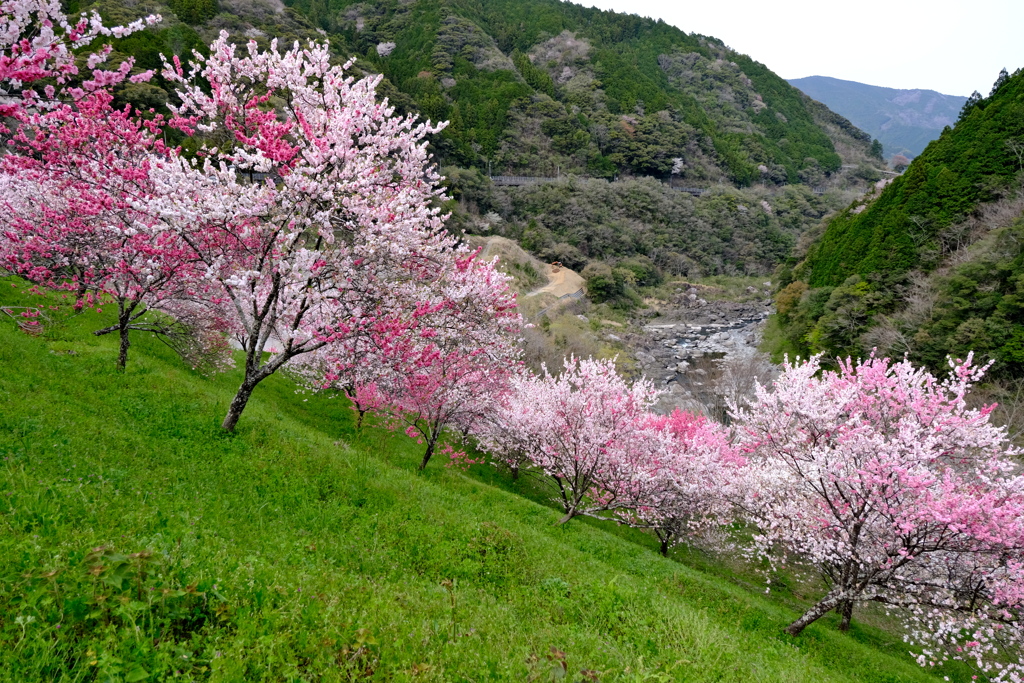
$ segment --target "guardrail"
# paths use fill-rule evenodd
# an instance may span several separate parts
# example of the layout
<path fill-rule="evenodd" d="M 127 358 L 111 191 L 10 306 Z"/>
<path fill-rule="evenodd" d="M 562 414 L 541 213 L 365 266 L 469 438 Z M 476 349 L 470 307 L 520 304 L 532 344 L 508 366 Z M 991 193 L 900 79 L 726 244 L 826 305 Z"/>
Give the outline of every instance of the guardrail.
<path fill-rule="evenodd" d="M 560 177 L 546 177 L 524 176 L 490 176 L 491 181 L 496 185 L 511 186 L 517 186 L 537 184 L 541 183 L 554 181 L 560 179 Z"/>
<path fill-rule="evenodd" d="M 583 288 L 580 289 L 572 293 L 560 296 L 554 304 L 543 309 L 534 315 L 534 319 L 538 319 L 548 311 L 562 304 L 564 300 L 568 299 L 577 300 L 581 299 L 585 296 L 585 292 Z"/>

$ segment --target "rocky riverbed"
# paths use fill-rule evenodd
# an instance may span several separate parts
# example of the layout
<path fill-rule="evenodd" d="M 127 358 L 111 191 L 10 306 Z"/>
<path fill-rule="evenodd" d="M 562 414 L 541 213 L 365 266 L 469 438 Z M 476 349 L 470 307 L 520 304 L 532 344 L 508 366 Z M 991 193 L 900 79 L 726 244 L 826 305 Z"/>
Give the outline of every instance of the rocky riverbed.
<path fill-rule="evenodd" d="M 634 353 L 645 375 L 668 392 L 657 408 L 668 411 L 676 407 L 693 408 L 693 401 L 704 404 L 722 404 L 727 393 L 731 397 L 743 388 L 737 385 L 748 379 L 751 388 L 753 377 L 762 375 L 768 367 L 757 352 L 763 325 L 770 312 L 770 298 L 748 302 L 712 301 L 684 298 L 681 304 L 662 308 L 657 317 L 645 322 L 642 335 L 635 342 Z"/>

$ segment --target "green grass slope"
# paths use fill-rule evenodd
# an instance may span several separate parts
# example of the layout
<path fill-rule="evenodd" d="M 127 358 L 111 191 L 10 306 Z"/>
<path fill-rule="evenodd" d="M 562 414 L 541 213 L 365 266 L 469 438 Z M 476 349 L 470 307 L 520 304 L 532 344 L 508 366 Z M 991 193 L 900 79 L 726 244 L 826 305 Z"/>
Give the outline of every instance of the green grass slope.
<path fill-rule="evenodd" d="M 784 597 L 766 598 L 725 578 L 658 556 L 646 536 L 586 522 L 557 527 L 558 512 L 514 491 L 515 486 L 484 466 L 467 475 L 434 461 L 423 475 L 415 472 L 420 447 L 402 435 L 371 428 L 358 433 L 343 402 L 297 394 L 288 379 L 276 376 L 259 387 L 235 435 L 223 434 L 217 425 L 239 379 L 236 373 L 209 379 L 190 371 L 156 340 L 139 338 L 125 374 L 115 373 L 113 340 L 89 335 L 101 322 L 94 312 L 30 338 L 0 315 L 0 559 L 0 681 L 334 681 L 338 680 L 501 681 L 922 681 L 935 679 L 912 663 L 898 637 L 861 626 L 842 636 L 828 620 L 795 639 L 784 636 L 780 628 L 796 615 Z M 1 279 L 0 306 L 36 301 Z"/>

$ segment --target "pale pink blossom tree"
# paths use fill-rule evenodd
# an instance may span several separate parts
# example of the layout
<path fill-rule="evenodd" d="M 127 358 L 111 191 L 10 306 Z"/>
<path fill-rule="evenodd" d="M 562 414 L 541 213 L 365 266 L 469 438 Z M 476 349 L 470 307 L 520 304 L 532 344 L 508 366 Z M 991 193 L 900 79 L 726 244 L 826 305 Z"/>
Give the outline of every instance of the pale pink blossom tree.
<path fill-rule="evenodd" d="M 828 585 L 828 592 L 785 630 L 793 636 L 834 608 L 842 614 L 842 629 L 848 628 L 855 604 L 873 600 L 905 611 L 919 640 L 951 642 L 949 624 L 982 622 L 998 613 L 1013 621 L 1022 595 L 1019 582 L 1000 579 L 1017 572 L 1024 535 L 1024 487 L 1004 429 L 989 423 L 989 409 L 968 409 L 964 396 L 985 371 L 968 360 L 951 362 L 952 374 L 942 381 L 909 363 L 871 357 L 861 362 L 841 361 L 837 371 L 821 371 L 818 356 L 806 362 L 788 363 L 772 387 L 757 386 L 755 402 L 748 408 L 735 410 L 736 425 L 748 455 L 749 492 L 743 505 L 758 530 L 755 552 L 769 559 L 807 565 L 821 573 Z M 1014 639 L 1020 643 L 1019 626 L 1014 623 Z"/>
<path fill-rule="evenodd" d="M 356 80 L 346 75 L 346 66 L 332 65 L 328 46 L 315 44 L 279 52 L 276 42 L 264 53 L 253 42 L 241 51 L 223 35 L 212 44 L 209 58 L 199 57 L 188 75 L 176 62 L 165 69 L 165 77 L 179 85 L 181 103 L 173 124 L 210 141 L 197 165 L 178 159 L 161 167 L 162 199 L 157 203 L 162 220 L 188 243 L 202 263 L 246 355 L 244 377 L 222 425 L 232 431 L 256 385 L 295 358 L 333 344 L 351 344 L 352 339 L 386 331 L 389 326 L 404 329 L 404 319 L 454 250 L 454 240 L 442 232 L 439 180 L 426 149 L 426 136 L 441 129 L 394 113 L 394 109 L 374 97 L 379 77 Z M 259 182 L 244 182 L 238 174 L 264 176 Z"/>
<path fill-rule="evenodd" d="M 542 473 L 553 485 L 565 514 L 560 524 L 580 515 L 598 516 L 602 512 L 634 508 L 647 498 L 648 490 L 657 485 L 658 461 L 670 441 L 663 430 L 649 428 L 648 411 L 659 394 L 648 381 L 643 379 L 631 384 L 617 374 L 613 360 L 577 359 L 570 356 L 561 375 L 554 376 L 544 368 L 544 376 L 521 375 L 512 378 L 509 390 L 488 428 L 480 430 L 480 446 L 500 459 L 508 459 L 516 469 L 525 461 Z"/>

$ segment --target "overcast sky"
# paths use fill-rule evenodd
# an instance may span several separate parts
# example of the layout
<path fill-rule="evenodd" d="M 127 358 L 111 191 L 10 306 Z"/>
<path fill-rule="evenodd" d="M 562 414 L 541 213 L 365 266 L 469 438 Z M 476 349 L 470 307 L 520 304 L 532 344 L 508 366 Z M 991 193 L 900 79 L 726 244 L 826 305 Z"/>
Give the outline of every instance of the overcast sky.
<path fill-rule="evenodd" d="M 1024 0 L 889 0 L 885 2 L 836 2 L 829 0 L 600 0 L 575 0 L 578 4 L 663 19 L 687 32 L 715 36 L 738 52 L 747 54 L 786 79 L 822 75 L 874 85 L 907 89 L 931 89 L 945 94 L 966 96 L 976 89 L 986 96 L 1003 66 L 1011 73 L 1024 65 Z"/>

